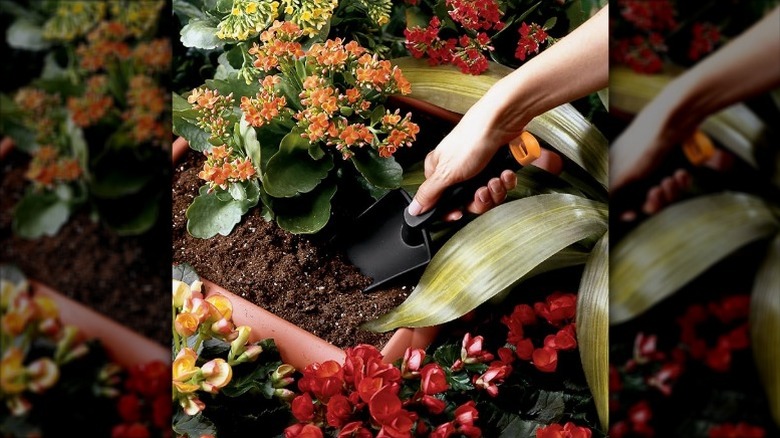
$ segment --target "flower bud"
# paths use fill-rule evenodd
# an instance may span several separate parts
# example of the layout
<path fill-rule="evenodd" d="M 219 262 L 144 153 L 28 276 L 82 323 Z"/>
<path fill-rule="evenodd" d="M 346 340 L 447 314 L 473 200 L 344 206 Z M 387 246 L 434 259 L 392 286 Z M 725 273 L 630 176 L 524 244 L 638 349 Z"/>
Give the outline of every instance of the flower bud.
<path fill-rule="evenodd" d="M 50 388 L 58 381 L 60 375 L 58 366 L 49 358 L 42 358 L 33 362 L 27 366 L 27 370 L 29 379 L 28 386 L 31 391 L 37 393 L 41 393 Z"/>
<path fill-rule="evenodd" d="M 231 356 L 234 357 L 241 355 L 245 350 L 245 346 L 248 340 L 249 336 L 251 332 L 251 327 L 242 325 L 237 328 L 238 335 L 236 339 L 231 342 Z"/>
<path fill-rule="evenodd" d="M 236 364 L 254 361 L 261 354 L 263 350 L 261 346 L 257 345 L 253 345 L 246 347 L 245 351 L 232 363 Z"/>
<path fill-rule="evenodd" d="M 278 398 L 286 402 L 291 402 L 296 396 L 295 392 L 291 390 L 283 388 L 277 388 L 276 390 L 275 388 L 273 395 Z"/>

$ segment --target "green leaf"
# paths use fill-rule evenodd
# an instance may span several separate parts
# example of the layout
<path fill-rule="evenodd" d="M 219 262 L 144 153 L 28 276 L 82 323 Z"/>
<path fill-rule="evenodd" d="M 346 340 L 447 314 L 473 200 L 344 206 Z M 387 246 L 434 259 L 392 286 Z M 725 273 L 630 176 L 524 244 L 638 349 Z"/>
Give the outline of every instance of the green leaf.
<path fill-rule="evenodd" d="M 573 195 L 549 194 L 525 198 L 499 206 L 472 221 L 448 240 L 432 259 L 415 290 L 400 306 L 376 320 L 364 324 L 364 329 L 382 332 L 401 327 L 421 327 L 441 324 L 464 315 L 503 290 L 517 283 L 542 262 L 573 243 L 603 234 L 607 226 L 607 208 L 603 204 Z"/>
<path fill-rule="evenodd" d="M 333 158 L 329 155 L 326 159 L 318 160 L 313 160 L 309 154 L 309 142 L 301 137 L 299 133 L 292 131 L 282 139 L 279 150 L 268 162 L 263 182 L 266 192 L 270 195 L 278 198 L 295 196 L 300 193 L 308 193 L 320 184 L 334 166 Z"/>
<path fill-rule="evenodd" d="M 770 405 L 770 412 L 776 423 L 780 424 L 780 274 L 780 234 L 777 234 L 770 245 L 766 257 L 759 268 L 753 287 L 750 304 L 750 329 L 753 355 Z"/>
<path fill-rule="evenodd" d="M 66 133 L 69 139 L 70 147 L 74 157 L 78 160 L 79 164 L 82 170 L 83 168 L 85 173 L 88 172 L 89 166 L 89 154 L 87 145 L 82 128 L 79 127 L 73 122 L 72 117 L 68 116 L 66 124 Z"/>
<path fill-rule="evenodd" d="M 310 143 L 308 150 L 310 157 L 314 159 L 315 160 L 319 160 L 323 158 L 326 154 L 322 147 L 321 147 L 319 143 L 312 143 L 311 145 Z"/>
<path fill-rule="evenodd" d="M 239 123 L 239 133 L 241 136 L 246 154 L 250 159 L 258 175 L 263 175 L 262 162 L 262 148 L 260 143 L 257 138 L 257 133 L 254 127 L 252 126 L 242 117 Z"/>
<path fill-rule="evenodd" d="M 246 190 L 241 183 L 229 183 L 228 190 L 233 199 L 237 201 L 242 201 L 246 200 L 247 196 Z"/>
<path fill-rule="evenodd" d="M 144 233 L 153 227 L 159 215 L 159 197 L 148 197 L 133 207 L 131 214 L 119 215 L 110 215 L 110 212 L 117 211 L 111 207 L 108 212 L 104 208 L 100 208 L 101 217 L 106 221 L 107 225 L 113 229 L 119 236 L 139 235 Z"/>
<path fill-rule="evenodd" d="M 360 151 L 351 157 L 351 160 L 360 173 L 373 185 L 380 188 L 389 189 L 394 189 L 400 187 L 403 177 L 403 170 L 393 157 L 385 158 L 380 157 L 376 151 L 372 149 L 366 149 L 364 154 Z"/>
<path fill-rule="evenodd" d="M 198 115 L 198 111 L 194 109 L 192 105 L 182 96 L 176 93 L 172 93 L 172 110 L 174 117 L 178 116 L 186 119 L 191 122 L 196 120 Z"/>
<path fill-rule="evenodd" d="M 187 230 L 192 236 L 200 238 L 210 238 L 218 234 L 225 236 L 231 232 L 235 225 L 239 223 L 243 214 L 256 204 L 252 204 L 251 200 L 243 201 L 220 201 L 214 192 L 198 195 L 187 209 L 186 214 L 188 219 L 187 226 Z"/>
<path fill-rule="evenodd" d="M 378 123 L 386 113 L 386 110 L 384 106 L 380 105 L 376 107 L 372 111 L 370 115 L 370 125 L 374 125 Z"/>
<path fill-rule="evenodd" d="M 206 14 L 197 7 L 184 0 L 173 0 L 172 8 L 174 13 L 188 18 L 189 19 L 198 19 L 203 20 L 207 18 Z"/>
<path fill-rule="evenodd" d="M 554 27 L 557 22 L 557 17 L 554 17 L 554 16 L 550 18 L 544 23 L 543 28 L 545 30 L 549 30 Z"/>
<path fill-rule="evenodd" d="M 593 396 L 600 422 L 605 431 L 609 426 L 609 390 L 608 386 L 609 364 L 609 244 L 608 233 L 605 233 L 596 244 L 588 259 L 581 280 L 577 300 L 576 330 L 580 356 L 587 383 Z"/>
<path fill-rule="evenodd" d="M 610 324 L 617 324 L 636 317 L 676 291 L 733 251 L 752 241 L 769 236 L 779 229 L 778 221 L 762 199 L 742 193 L 725 192 L 695 198 L 675 204 L 648 219 L 621 240 L 612 250 L 610 305 Z"/>
<path fill-rule="evenodd" d="M 174 116 L 173 121 L 173 131 L 175 134 L 184 138 L 188 141 L 190 148 L 196 151 L 201 152 L 205 151 L 211 148 L 211 143 L 209 143 L 210 134 L 183 118 Z"/>
<path fill-rule="evenodd" d="M 184 46 L 209 50 L 218 48 L 223 46 L 225 43 L 216 36 L 217 30 L 208 20 L 193 19 L 180 30 L 180 39 Z"/>
<path fill-rule="evenodd" d="M 12 225 L 15 233 L 24 238 L 35 239 L 45 235 L 51 236 L 55 235 L 68 219 L 71 211 L 70 205 L 62 201 L 55 193 L 31 193 L 25 195 L 15 207 Z"/>
<path fill-rule="evenodd" d="M 221 94 L 227 96 L 232 92 L 237 101 L 240 101 L 241 96 L 248 96 L 252 97 L 256 95 L 259 90 L 259 84 L 255 82 L 248 84 L 241 78 L 231 75 L 226 79 L 209 79 L 204 82 L 208 88 L 218 90 Z"/>
<path fill-rule="evenodd" d="M 310 193 L 282 201 L 283 207 L 279 206 L 279 202 L 274 204 L 277 217 L 277 223 L 284 229 L 294 234 L 312 234 L 321 230 L 329 222 L 331 211 L 331 206 L 330 202 L 335 193 L 337 188 L 335 184 L 322 184 Z"/>
<path fill-rule="evenodd" d="M 206 435 L 217 436 L 217 429 L 215 424 L 200 412 L 193 416 L 188 415 L 181 411 L 177 410 L 173 418 L 172 425 L 172 429 L 177 435 L 189 437 L 199 437 Z"/>
<path fill-rule="evenodd" d="M 43 37 L 42 27 L 29 20 L 22 18 L 18 18 L 10 25 L 6 31 L 6 41 L 9 47 L 17 49 L 37 51 L 46 49 L 51 45 Z"/>

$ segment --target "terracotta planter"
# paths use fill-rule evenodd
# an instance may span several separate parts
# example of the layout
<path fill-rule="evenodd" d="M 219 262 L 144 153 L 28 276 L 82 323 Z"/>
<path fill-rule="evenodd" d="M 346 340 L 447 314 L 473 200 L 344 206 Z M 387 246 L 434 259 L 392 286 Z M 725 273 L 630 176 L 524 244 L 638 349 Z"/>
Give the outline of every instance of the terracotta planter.
<path fill-rule="evenodd" d="M 167 363 L 171 363 L 171 355 L 170 350 L 103 315 L 61 294 L 48 286 L 34 280 L 29 280 L 33 295 L 41 295 L 51 298 L 58 306 L 61 321 L 65 324 L 76 326 L 86 338 L 96 338 L 100 340 L 109 355 L 110 359 L 126 367 L 130 367 L 158 360 Z"/>
<path fill-rule="evenodd" d="M 5 158 L 8 154 L 14 148 L 14 144 L 13 140 L 9 137 L 5 137 L 0 140 L 0 160 Z"/>
<path fill-rule="evenodd" d="M 233 306 L 233 320 L 236 325 L 247 325 L 252 327 L 251 340 L 273 338 L 279 350 L 283 360 L 300 370 L 312 363 L 333 360 L 343 364 L 346 352 L 309 332 L 203 278 L 206 296 L 219 294 L 227 297 Z M 414 328 L 404 328 L 396 330 L 392 337 L 381 350 L 386 362 L 392 362 L 402 357 L 407 348 L 426 348 L 435 338 L 439 331 L 439 327 Z M 183 158 L 189 147 L 187 141 L 179 137 L 173 144 L 172 153 L 174 164 Z"/>

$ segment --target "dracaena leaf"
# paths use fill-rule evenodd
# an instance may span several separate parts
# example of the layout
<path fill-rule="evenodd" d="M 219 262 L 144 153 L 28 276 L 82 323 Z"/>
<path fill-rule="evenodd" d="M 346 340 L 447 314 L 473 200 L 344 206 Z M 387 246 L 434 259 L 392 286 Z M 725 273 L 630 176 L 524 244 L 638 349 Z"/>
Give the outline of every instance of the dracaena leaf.
<path fill-rule="evenodd" d="M 420 327 L 441 324 L 462 316 L 505 289 L 519 282 L 537 266 L 561 250 L 576 242 L 603 234 L 607 226 L 607 210 L 604 204 L 573 195 L 561 194 L 548 194 L 529 197 L 504 204 L 479 217 L 455 234 L 435 255 L 414 291 L 400 306 L 376 320 L 366 324 L 364 328 L 374 331 L 387 331 L 401 326 Z"/>
<path fill-rule="evenodd" d="M 774 233 L 778 228 L 778 220 L 764 201 L 760 198 L 742 193 L 726 192 L 696 198 L 673 205 L 650 218 L 622 239 L 612 250 L 610 306 L 610 323 L 615 324 L 632 319 L 673 293 L 694 278 L 741 246 Z"/>
<path fill-rule="evenodd" d="M 769 401 L 771 414 L 776 423 L 780 424 L 780 268 L 780 234 L 775 237 L 768 250 L 767 254 L 758 271 L 753 287 L 750 306 L 750 326 L 754 358 Z"/>
<path fill-rule="evenodd" d="M 587 383 L 592 392 L 601 424 L 606 429 L 609 423 L 609 390 L 608 385 L 609 363 L 609 342 L 608 338 L 609 324 L 609 244 L 608 233 L 605 233 L 595 245 L 586 263 L 580 284 L 577 300 L 576 332 L 579 345 L 579 351 Z"/>

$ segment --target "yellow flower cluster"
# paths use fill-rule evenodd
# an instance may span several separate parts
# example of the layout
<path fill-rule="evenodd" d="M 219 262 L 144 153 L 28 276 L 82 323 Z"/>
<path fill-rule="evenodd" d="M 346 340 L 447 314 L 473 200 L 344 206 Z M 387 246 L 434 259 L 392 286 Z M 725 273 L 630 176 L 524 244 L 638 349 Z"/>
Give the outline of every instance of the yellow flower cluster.
<path fill-rule="evenodd" d="M 338 5 L 338 0 L 282 0 L 287 20 L 293 22 L 299 26 L 307 36 L 312 37 L 318 33 L 328 22 L 332 15 L 334 10 Z"/>
<path fill-rule="evenodd" d="M 218 24 L 216 36 L 222 39 L 231 39 L 243 41 L 259 33 L 263 30 L 274 20 L 278 17 L 279 2 L 275 1 L 233 0 L 233 5 L 230 13 Z"/>
<path fill-rule="evenodd" d="M 106 13 L 106 4 L 101 1 L 65 1 L 63 0 L 58 2 L 56 11 L 52 17 L 47 20 L 43 27 L 43 36 L 45 39 L 58 41 L 71 41 L 86 34 L 96 23 L 103 19 Z"/>
<path fill-rule="evenodd" d="M 32 296 L 29 292 L 29 283 L 25 280 L 13 282 L 3 278 L 0 282 L 0 312 L 3 316 L 0 320 L 0 348 L 2 352 L 0 359 L 0 397 L 13 415 L 20 416 L 28 412 L 32 407 L 26 393 L 41 394 L 56 385 L 60 376 L 60 366 L 87 353 L 87 345 L 77 339 L 77 328 L 70 326 L 63 326 L 59 320 L 58 310 L 54 301 L 44 296 Z M 44 338 L 57 346 L 53 357 L 39 356 L 32 361 L 27 355 L 33 343 L 42 341 Z"/>
<path fill-rule="evenodd" d="M 141 1 L 135 0 L 109 0 L 109 4 L 111 9 L 111 13 L 115 18 L 115 20 L 123 24 L 130 34 L 136 38 L 140 38 L 153 30 L 161 10 L 165 4 L 165 0 L 155 0 L 157 1 L 145 0 Z"/>
<path fill-rule="evenodd" d="M 392 7 L 392 0 L 360 0 L 360 3 L 367 9 L 367 14 L 378 26 L 382 26 L 386 24 L 390 21 L 390 15 Z"/>
<path fill-rule="evenodd" d="M 231 382 L 234 365 L 255 360 L 263 350 L 260 345 L 248 342 L 251 328 L 247 326 L 235 327 L 232 321 L 232 304 L 225 296 L 213 295 L 205 299 L 202 293 L 202 284 L 199 280 L 189 284 L 173 279 L 172 298 L 174 313 L 174 349 L 176 356 L 172 366 L 174 397 L 187 415 L 194 415 L 203 410 L 205 405 L 198 396 L 198 391 L 215 394 Z M 198 367 L 198 350 L 203 340 L 215 338 L 231 343 L 227 360 L 220 358 L 211 359 Z"/>

